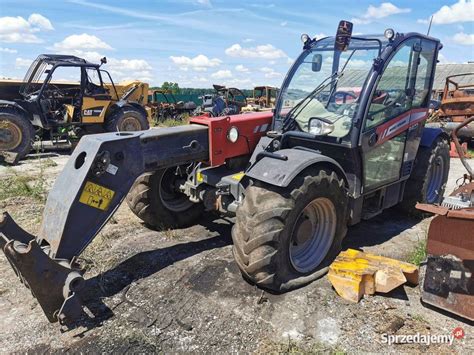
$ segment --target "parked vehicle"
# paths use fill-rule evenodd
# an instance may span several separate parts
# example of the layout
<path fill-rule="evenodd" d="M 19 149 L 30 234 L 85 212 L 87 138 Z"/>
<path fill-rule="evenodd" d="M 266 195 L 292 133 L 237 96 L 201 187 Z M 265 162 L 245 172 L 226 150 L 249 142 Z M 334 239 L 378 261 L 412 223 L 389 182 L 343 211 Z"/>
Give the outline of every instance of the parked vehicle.
<path fill-rule="evenodd" d="M 11 162 L 16 162 L 30 152 L 36 134 L 43 139 L 49 139 L 55 136 L 68 136 L 68 131 L 72 129 L 77 136 L 92 133 L 119 131 L 135 131 L 149 129 L 149 114 L 144 107 L 147 101 L 148 84 L 140 82 L 132 82 L 122 87 L 123 91 L 119 93 L 109 73 L 100 67 L 107 62 L 102 58 L 101 64 L 94 64 L 74 56 L 41 54 L 31 65 L 23 81 L 20 91 L 21 98 L 13 101 L 0 100 L 0 151 Z M 57 85 L 56 81 L 69 77 L 74 82 Z"/>
<path fill-rule="evenodd" d="M 73 262 L 94 238 L 124 199 L 135 214 L 149 227 L 159 229 L 186 227 L 200 222 L 203 214 L 212 211 L 237 217 L 232 232 L 234 258 L 246 280 L 272 292 L 284 292 L 304 285 L 323 275 L 340 249 L 348 227 L 370 218 L 397 204 L 408 213 L 417 213 L 416 202 L 439 203 L 443 196 L 449 169 L 449 138 L 442 130 L 425 128 L 440 40 L 417 33 L 396 33 L 388 28 L 384 36 L 360 35 L 352 37 L 352 23 L 341 20 L 336 36 L 315 40 L 303 34 L 303 51 L 290 69 L 281 87 L 274 112 L 260 112 L 220 117 L 199 116 L 191 118 L 189 125 L 124 134 L 114 133 L 83 137 L 48 196 L 40 234 L 36 237 L 22 230 L 7 213 L 0 224 L 0 244 L 7 258 L 38 300 L 49 320 L 64 323 L 82 311 L 77 291 L 83 283 L 82 273 Z M 340 100 L 345 94 L 344 75 L 355 69 L 360 75 L 357 100 Z"/>

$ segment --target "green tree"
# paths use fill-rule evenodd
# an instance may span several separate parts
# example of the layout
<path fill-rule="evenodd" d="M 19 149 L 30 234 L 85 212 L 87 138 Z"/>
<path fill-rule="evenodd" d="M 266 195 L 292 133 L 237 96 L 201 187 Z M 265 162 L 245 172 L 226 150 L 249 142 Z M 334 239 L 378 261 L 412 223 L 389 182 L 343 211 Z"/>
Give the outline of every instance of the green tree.
<path fill-rule="evenodd" d="M 174 94 L 180 94 L 181 92 L 180 88 L 179 87 L 178 83 L 171 82 L 167 82 L 167 81 L 162 84 L 161 88 L 165 90 L 169 90 Z"/>

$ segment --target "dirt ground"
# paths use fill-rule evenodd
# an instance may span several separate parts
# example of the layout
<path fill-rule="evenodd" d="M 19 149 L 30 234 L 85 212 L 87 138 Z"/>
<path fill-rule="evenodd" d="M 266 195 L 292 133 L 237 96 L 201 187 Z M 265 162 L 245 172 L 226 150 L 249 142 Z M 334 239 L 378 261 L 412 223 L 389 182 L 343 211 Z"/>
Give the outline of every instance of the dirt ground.
<path fill-rule="evenodd" d="M 268 294 L 244 282 L 233 259 L 231 249 L 231 232 L 232 220 L 208 217 L 199 225 L 186 229 L 158 232 L 146 228 L 123 204 L 113 218 L 81 257 L 88 266 L 86 291 L 82 292 L 85 303 L 96 318 L 79 322 L 74 329 L 62 333 L 58 324 L 50 324 L 29 291 L 21 285 L 4 256 L 0 257 L 0 353 L 99 352 L 135 353 L 152 352 L 301 352 L 349 353 L 370 352 L 411 352 L 474 353 L 474 327 L 461 319 L 424 307 L 420 302 L 419 287 L 402 286 L 389 294 L 369 297 L 356 304 L 347 303 L 335 293 L 325 276 L 303 288 L 281 295 Z M 349 229 L 344 248 L 352 247 L 405 261 L 425 236 L 429 220 L 418 221 L 389 209 L 381 215 Z M 13 175 L 24 176 L 32 183 L 41 179 L 41 188 L 48 190 L 67 159 L 67 156 L 25 161 L 15 168 L 0 167 L 1 180 Z M 21 226 L 33 233 L 38 232 L 44 201 L 27 193 L 22 196 L 7 197 L 0 202 L 0 210 L 7 210 Z M 383 342 L 382 334 L 413 334 L 450 335 L 457 326 L 464 328 L 465 338 L 454 340 L 453 344 L 402 344 L 388 345 Z M 452 160 L 448 192 L 454 188 L 456 179 L 465 172 L 458 160 Z"/>

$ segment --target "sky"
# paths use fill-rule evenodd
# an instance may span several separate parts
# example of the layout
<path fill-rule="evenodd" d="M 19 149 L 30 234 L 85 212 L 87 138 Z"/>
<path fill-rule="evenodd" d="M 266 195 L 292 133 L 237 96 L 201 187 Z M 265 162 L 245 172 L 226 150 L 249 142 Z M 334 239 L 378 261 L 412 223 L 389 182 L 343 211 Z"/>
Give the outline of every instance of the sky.
<path fill-rule="evenodd" d="M 354 33 L 375 34 L 391 28 L 398 32 L 427 32 L 429 20 L 433 15 L 431 35 L 441 39 L 444 46 L 440 56 L 440 63 L 463 63 L 474 60 L 474 0 L 384 1 L 295 0 L 290 1 L 156 0 L 112 1 L 108 0 L 0 0 L 0 77 L 22 78 L 32 61 L 41 53 L 74 54 L 96 63 L 105 55 L 109 62 L 103 67 L 111 73 L 115 81 L 139 79 L 159 86 L 165 81 L 179 82 L 180 87 L 211 87 L 212 83 L 245 88 L 261 85 L 280 86 L 291 64 L 302 50 L 300 35 L 306 33 L 313 37 L 331 36 L 335 34 L 338 22 L 343 19 L 354 22 Z"/>

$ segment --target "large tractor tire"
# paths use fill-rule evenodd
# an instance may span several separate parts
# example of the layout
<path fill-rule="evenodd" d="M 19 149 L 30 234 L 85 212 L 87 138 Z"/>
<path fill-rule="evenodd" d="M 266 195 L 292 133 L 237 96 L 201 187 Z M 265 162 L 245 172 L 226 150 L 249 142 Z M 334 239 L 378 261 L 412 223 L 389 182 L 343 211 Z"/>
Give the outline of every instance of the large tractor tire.
<path fill-rule="evenodd" d="M 406 184 L 403 201 L 399 205 L 400 209 L 416 217 L 424 217 L 424 213 L 415 208 L 416 202 L 432 204 L 436 204 L 441 202 L 444 194 L 449 173 L 450 161 L 449 148 L 449 143 L 446 138 L 440 137 L 433 142 L 432 147 L 420 147 L 416 157 L 411 175 Z"/>
<path fill-rule="evenodd" d="M 347 208 L 348 200 L 343 181 L 334 171 L 322 170 L 312 168 L 299 175 L 287 188 L 279 188 L 257 181 L 246 189 L 244 202 L 237 212 L 236 223 L 232 230 L 234 257 L 245 279 L 267 290 L 279 293 L 300 287 L 320 277 L 326 273 L 329 266 L 341 248 L 341 243 L 347 231 Z"/>
<path fill-rule="evenodd" d="M 137 131 L 149 129 L 149 123 L 145 114 L 136 108 L 132 106 L 126 106 L 119 109 L 106 118 L 105 125 L 105 131 L 110 132 Z"/>
<path fill-rule="evenodd" d="M 148 226 L 154 229 L 161 230 L 165 230 L 171 228 L 182 228 L 194 225 L 204 210 L 203 205 L 191 202 L 187 196 L 178 190 L 177 181 L 180 177 L 175 174 L 176 168 L 169 168 L 143 174 L 136 180 L 127 196 L 126 200 L 128 205 L 134 214 L 140 218 Z"/>
<path fill-rule="evenodd" d="M 35 136 L 35 131 L 33 126 L 27 118 L 13 110 L 2 110 L 0 113 L 0 152 L 7 152 L 16 153 L 17 155 L 16 161 L 17 161 L 23 158 L 31 151 Z"/>

